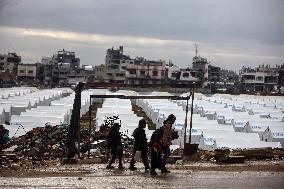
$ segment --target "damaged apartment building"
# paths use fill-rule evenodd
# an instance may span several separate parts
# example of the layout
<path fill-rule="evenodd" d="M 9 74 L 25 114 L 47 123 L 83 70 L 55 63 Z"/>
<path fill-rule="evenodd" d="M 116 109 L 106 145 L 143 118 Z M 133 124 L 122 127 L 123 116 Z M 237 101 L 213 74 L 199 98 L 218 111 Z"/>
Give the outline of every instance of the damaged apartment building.
<path fill-rule="evenodd" d="M 207 86 L 208 79 L 215 81 L 220 81 L 220 68 L 209 65 L 206 59 L 196 55 L 193 59 L 192 68 L 188 68 L 184 69 L 178 67 L 171 63 L 167 64 L 165 61 L 161 60 L 156 61 L 148 60 L 142 57 L 137 57 L 134 59 L 130 58 L 130 56 L 123 54 L 123 46 L 121 46 L 117 49 L 113 49 L 115 48 L 108 49 L 106 53 L 105 64 L 95 67 L 95 80 L 98 82 L 117 83 L 131 86 L 144 85 L 165 85 L 185 87 L 193 82 L 197 83 L 197 86 L 202 87 Z"/>
<path fill-rule="evenodd" d="M 80 59 L 76 57 L 75 52 L 70 52 L 63 49 L 62 51 L 58 51 L 57 54 L 56 54 L 51 57 L 46 57 L 42 58 L 42 62 L 44 69 L 44 81 L 48 84 L 68 84 L 70 79 L 73 81 L 75 77 L 78 78 L 84 78 L 83 74 L 78 73 L 78 71 L 80 67 Z M 83 80 L 85 79 L 80 79 Z"/>
<path fill-rule="evenodd" d="M 171 63 L 169 63 L 168 67 L 167 65 L 168 81 L 171 86 L 186 86 L 192 83 L 193 82 L 195 82 L 197 87 L 207 87 L 209 82 L 215 84 L 220 81 L 221 69 L 220 67 L 215 67 L 217 66 L 210 65 L 206 58 L 201 57 L 198 53 L 197 48 L 197 44 L 196 47 L 196 53 L 192 60 L 192 66 L 185 69 L 180 68 L 176 66 Z"/>
<path fill-rule="evenodd" d="M 241 69 L 239 73 L 241 88 L 242 91 L 251 92 L 262 92 L 267 93 L 274 92 L 278 92 L 281 87 L 283 87 L 284 83 L 283 84 L 284 75 L 283 77 L 284 64 L 280 65 L 282 66 L 270 67 L 270 65 L 260 65 L 260 66 L 256 68 L 244 67 Z"/>
<path fill-rule="evenodd" d="M 156 61 L 147 60 L 141 57 L 137 57 L 134 59 L 130 58 L 130 56 L 123 54 L 123 46 L 121 46 L 117 49 L 112 48 L 107 50 L 105 61 L 105 64 L 95 67 L 95 74 L 96 72 L 95 78 L 97 82 L 101 82 L 114 83 L 129 85 L 162 85 L 165 80 L 165 65 L 166 65 L 165 61 L 160 60 Z"/>
<path fill-rule="evenodd" d="M 7 54 L 0 54 L 0 82 L 3 83 L 7 83 L 15 81 L 17 74 L 17 69 L 18 65 L 21 61 L 21 56 L 19 56 L 15 53 L 10 53 L 10 52 Z"/>

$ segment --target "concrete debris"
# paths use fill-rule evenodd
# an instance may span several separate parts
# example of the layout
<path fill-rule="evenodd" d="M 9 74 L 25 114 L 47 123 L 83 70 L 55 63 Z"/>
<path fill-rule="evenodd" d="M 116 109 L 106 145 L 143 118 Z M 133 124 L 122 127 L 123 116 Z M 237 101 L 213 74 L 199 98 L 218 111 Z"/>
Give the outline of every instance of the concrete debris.
<path fill-rule="evenodd" d="M 20 137 L 11 139 L 8 144 L 2 151 L 0 154 L 0 165 L 7 166 L 12 166 L 16 162 L 29 160 L 35 163 L 36 162 L 41 162 L 44 160 L 59 160 L 66 157 L 66 140 L 68 129 L 68 125 L 52 126 L 48 125 L 45 127 L 39 127 L 32 130 L 28 132 L 24 135 Z M 80 146 L 80 157 L 83 158 L 87 157 L 88 153 L 89 146 L 90 144 L 90 157 L 95 158 L 93 162 L 99 163 L 106 162 L 108 157 L 107 144 L 105 140 L 108 129 L 102 128 L 105 130 L 91 133 L 91 140 L 89 140 L 89 136 L 88 129 L 80 129 L 80 137 L 81 141 Z M 130 158 L 133 144 L 133 140 L 125 135 L 123 135 L 122 139 L 124 150 L 124 155 L 125 159 Z"/>

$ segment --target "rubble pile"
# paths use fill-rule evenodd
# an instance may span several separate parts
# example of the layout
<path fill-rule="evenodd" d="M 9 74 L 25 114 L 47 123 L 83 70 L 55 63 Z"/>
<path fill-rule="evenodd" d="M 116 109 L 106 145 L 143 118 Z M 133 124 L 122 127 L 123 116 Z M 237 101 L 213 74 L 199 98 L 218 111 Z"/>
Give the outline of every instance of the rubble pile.
<path fill-rule="evenodd" d="M 65 146 L 67 131 L 67 126 L 64 125 L 60 126 L 51 126 L 47 125 L 46 127 L 39 127 L 32 130 L 28 132 L 24 135 L 20 137 L 16 138 L 12 138 L 8 145 L 11 147 L 15 147 L 13 153 L 21 159 L 25 159 L 42 160 L 61 158 L 65 156 Z"/>
<path fill-rule="evenodd" d="M 28 132 L 24 135 L 17 138 L 12 138 L 7 145 L 0 156 L 0 164 L 5 165 L 9 165 L 11 166 L 17 162 L 17 166 L 22 166 L 26 167 L 36 162 L 41 164 L 49 161 L 62 159 L 62 158 L 66 157 L 66 139 L 68 131 L 68 125 L 52 126 L 48 125 L 44 127 L 39 127 L 32 130 Z M 91 133 L 91 140 L 89 140 L 89 133 L 88 129 L 84 128 L 80 130 L 80 137 L 81 141 L 80 148 L 81 158 L 87 157 L 88 153 L 88 148 L 90 144 L 90 155 L 93 157 L 99 158 L 102 160 L 99 162 L 105 162 L 108 156 L 107 143 L 105 139 L 108 131 L 108 129 L 103 127 L 100 131 Z M 122 135 L 122 140 L 124 151 L 124 156 L 126 159 L 129 158 L 131 153 L 133 144 L 133 140 L 126 135 Z"/>

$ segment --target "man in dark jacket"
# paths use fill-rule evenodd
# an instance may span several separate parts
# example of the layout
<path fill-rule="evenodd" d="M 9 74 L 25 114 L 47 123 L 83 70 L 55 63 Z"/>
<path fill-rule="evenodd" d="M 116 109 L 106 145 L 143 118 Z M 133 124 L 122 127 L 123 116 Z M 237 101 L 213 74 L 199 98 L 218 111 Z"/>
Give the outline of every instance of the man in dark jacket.
<path fill-rule="evenodd" d="M 108 149 L 110 150 L 111 156 L 111 157 L 108 164 L 106 168 L 109 169 L 115 168 L 111 164 L 115 162 L 115 159 L 117 159 L 119 160 L 119 164 L 118 168 L 120 169 L 124 169 L 122 162 L 123 149 L 122 146 L 121 136 L 119 131 L 120 127 L 119 123 L 114 123 L 112 127 L 111 127 L 109 132 L 106 138 L 106 139 L 108 143 Z"/>
<path fill-rule="evenodd" d="M 130 166 L 129 169 L 132 170 L 137 170 L 137 168 L 135 166 L 135 162 L 134 158 L 137 151 L 141 151 L 141 157 L 145 167 L 145 171 L 146 170 L 150 169 L 147 152 L 148 152 L 148 147 L 147 140 L 144 128 L 146 127 L 146 122 L 143 118 L 139 121 L 138 128 L 135 129 L 132 136 L 134 137 L 134 145 L 133 149 L 132 158 L 130 162 Z"/>

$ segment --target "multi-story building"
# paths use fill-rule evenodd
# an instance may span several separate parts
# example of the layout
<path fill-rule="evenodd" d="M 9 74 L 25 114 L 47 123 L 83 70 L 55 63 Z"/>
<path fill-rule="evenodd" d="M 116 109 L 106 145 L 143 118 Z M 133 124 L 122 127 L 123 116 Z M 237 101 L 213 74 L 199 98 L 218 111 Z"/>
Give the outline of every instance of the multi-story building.
<path fill-rule="evenodd" d="M 206 58 L 203 58 L 199 56 L 198 57 L 196 53 L 196 56 L 193 57 L 192 67 L 193 75 L 198 78 L 198 85 L 202 86 L 203 87 L 207 86 L 208 80 L 208 66 L 209 64 Z"/>
<path fill-rule="evenodd" d="M 167 79 L 169 84 L 173 86 L 186 86 L 194 82 L 198 82 L 198 78 L 194 77 L 195 72 L 188 68 L 186 69 L 182 69 L 178 67 L 175 65 L 172 64 L 166 67 L 167 71 Z"/>
<path fill-rule="evenodd" d="M 138 57 L 134 59 L 134 63 L 133 61 L 129 61 L 121 64 L 121 67 L 124 67 L 126 80 L 125 84 L 132 85 L 162 85 L 166 77 L 165 72 L 165 61 L 159 60 L 160 61 L 155 61 L 147 60 L 141 57 Z"/>
<path fill-rule="evenodd" d="M 70 64 L 70 68 L 73 70 L 79 69 L 80 65 L 80 59 L 75 57 L 75 52 L 72 52 L 66 51 L 63 49 L 62 51 L 58 51 L 57 55 L 54 56 L 54 58 L 58 64 L 70 63 L 68 64 Z"/>
<path fill-rule="evenodd" d="M 37 65 L 35 64 L 18 64 L 17 75 L 17 79 L 21 81 L 26 80 L 36 80 L 37 74 Z"/>
<path fill-rule="evenodd" d="M 19 56 L 15 53 L 9 53 L 7 54 L 0 54 L 0 71 L 2 72 L 6 72 L 11 74 L 15 76 L 17 73 L 17 66 L 21 61 L 21 56 Z"/>
<path fill-rule="evenodd" d="M 241 89 L 248 92 L 267 92 L 276 91 L 278 87 L 279 68 L 270 68 L 270 66 L 266 65 L 267 66 L 262 65 L 255 69 L 244 67 L 240 70 L 239 74 L 240 78 Z"/>
<path fill-rule="evenodd" d="M 128 56 L 123 54 L 123 46 L 121 46 L 117 49 L 112 48 L 107 50 L 106 57 L 104 65 L 96 66 L 95 69 L 96 76 L 95 77 L 96 80 L 102 82 L 117 83 L 129 85 L 161 85 L 165 78 L 165 61 L 160 60 L 156 61 L 147 60 L 141 57 L 137 57 L 134 59 L 132 59 Z"/>
<path fill-rule="evenodd" d="M 278 74 L 279 72 L 278 80 L 278 84 L 280 87 L 284 87 L 284 62 L 282 65 L 278 67 L 279 71 Z"/>
<path fill-rule="evenodd" d="M 72 78 L 80 68 L 80 59 L 76 57 L 75 52 L 70 52 L 63 49 L 62 51 L 58 51 L 57 54 L 56 54 L 51 57 L 43 57 L 41 62 L 42 62 L 44 69 L 44 80 L 46 84 L 67 84 L 68 82 L 68 76 L 72 74 Z"/>
<path fill-rule="evenodd" d="M 213 82 L 219 82 L 220 80 L 221 68 L 216 66 L 210 65 L 208 65 L 208 81 L 212 83 Z"/>

